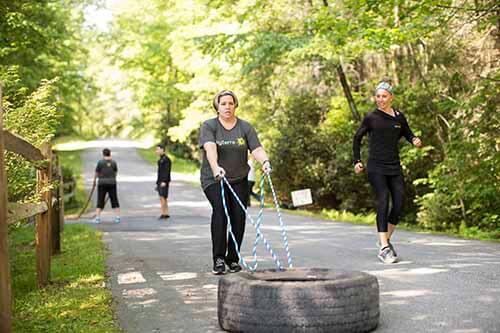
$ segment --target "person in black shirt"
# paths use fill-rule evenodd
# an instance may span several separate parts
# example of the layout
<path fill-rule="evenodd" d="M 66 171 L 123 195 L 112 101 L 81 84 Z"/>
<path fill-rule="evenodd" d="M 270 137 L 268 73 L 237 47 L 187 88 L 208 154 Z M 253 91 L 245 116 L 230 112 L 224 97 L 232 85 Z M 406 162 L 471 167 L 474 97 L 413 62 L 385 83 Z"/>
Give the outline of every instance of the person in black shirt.
<path fill-rule="evenodd" d="M 353 152 L 355 171 L 358 174 L 364 171 L 364 166 L 361 161 L 360 152 L 361 141 L 364 135 L 369 134 L 369 151 L 367 167 L 368 178 L 376 196 L 377 222 L 380 249 L 378 256 L 383 263 L 392 263 L 397 261 L 397 254 L 390 240 L 402 213 L 404 189 L 404 181 L 400 162 L 398 142 L 403 135 L 408 142 L 419 148 L 423 145 L 421 140 L 413 134 L 403 113 L 393 108 L 392 103 L 394 97 L 390 83 L 386 81 L 381 81 L 375 91 L 375 99 L 377 106 L 375 110 L 367 114 L 355 134 L 353 142 Z M 391 198 L 392 207 L 389 212 L 389 194 Z"/>
<path fill-rule="evenodd" d="M 165 153 L 165 146 L 161 144 L 156 146 L 156 154 L 160 157 L 157 163 L 158 167 L 157 179 L 156 183 L 160 201 L 161 214 L 159 219 L 166 219 L 170 217 L 168 213 L 168 199 L 169 185 L 171 178 L 171 161 Z"/>
<path fill-rule="evenodd" d="M 117 189 L 116 176 L 118 171 L 116 162 L 111 158 L 111 151 L 107 148 L 102 150 L 103 158 L 97 164 L 95 171 L 94 183 L 98 179 L 97 196 L 97 203 L 95 223 L 99 224 L 101 220 L 100 216 L 105 204 L 105 200 L 106 192 L 109 196 L 112 207 L 115 211 L 115 223 L 120 223 L 120 208 L 117 195 Z"/>
<path fill-rule="evenodd" d="M 200 179 L 203 190 L 212 207 L 211 228 L 212 244 L 213 274 L 224 274 L 226 270 L 225 264 L 227 264 L 230 272 L 236 272 L 241 270 L 237 253 L 242 243 L 245 227 L 245 213 L 227 187 L 225 197 L 232 230 L 237 242 L 237 248 L 231 237 L 227 235 L 227 221 L 221 195 L 221 178 L 225 176 L 245 207 L 248 200 L 248 187 L 247 176 L 249 171 L 248 158 L 248 151 L 250 151 L 253 157 L 262 164 L 263 172 L 267 173 L 271 172 L 271 165 L 254 128 L 247 122 L 235 116 L 235 111 L 238 105 L 238 99 L 232 91 L 223 90 L 216 95 L 213 101 L 213 105 L 219 115 L 204 122 L 201 127 L 199 141 L 199 146 L 202 150 L 203 158 L 200 173 Z"/>

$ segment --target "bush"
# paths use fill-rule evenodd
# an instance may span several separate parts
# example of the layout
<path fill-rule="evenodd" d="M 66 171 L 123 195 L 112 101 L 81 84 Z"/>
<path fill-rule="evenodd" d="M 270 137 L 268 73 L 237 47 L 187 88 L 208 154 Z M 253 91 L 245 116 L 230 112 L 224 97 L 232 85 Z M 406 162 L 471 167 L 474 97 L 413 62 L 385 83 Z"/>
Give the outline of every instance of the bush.
<path fill-rule="evenodd" d="M 273 176 L 280 195 L 280 199 L 287 203 L 291 201 L 290 192 L 296 190 L 304 188 L 311 188 L 315 204 L 320 207 L 361 212 L 372 206 L 372 197 L 365 177 L 354 175 L 352 160 L 352 138 L 356 128 L 346 104 L 342 98 L 333 98 L 325 114 L 315 100 L 314 96 L 304 93 L 290 97 L 286 101 L 284 111 L 278 114 L 276 121 L 281 131 L 271 140 L 272 145 L 270 151 L 274 167 L 276 171 Z"/>
<path fill-rule="evenodd" d="M 50 141 L 54 134 L 59 123 L 60 116 L 57 109 L 54 100 L 54 92 L 53 85 L 54 81 L 43 81 L 38 89 L 24 99 L 22 105 L 17 107 L 6 96 L 5 109 L 5 128 L 14 133 L 21 136 L 32 144 L 39 147 L 42 143 Z M 36 171 L 32 164 L 21 157 L 8 151 L 5 155 L 7 177 L 9 181 L 8 186 L 8 196 L 10 201 L 32 201 L 37 200 L 36 195 Z"/>
<path fill-rule="evenodd" d="M 456 105 L 455 115 L 449 123 L 449 141 L 443 146 L 444 158 L 429 174 L 426 180 L 430 186 L 432 191 L 418 199 L 419 207 L 419 223 L 433 229 L 450 229 L 457 230 L 465 228 L 479 228 L 484 231 L 500 231 L 500 220 L 497 213 L 500 202 L 500 155 L 498 151 L 498 134 L 500 130 L 500 124 L 497 115 L 498 88 L 492 83 L 486 81 L 470 90 L 473 92 L 466 102 Z"/>

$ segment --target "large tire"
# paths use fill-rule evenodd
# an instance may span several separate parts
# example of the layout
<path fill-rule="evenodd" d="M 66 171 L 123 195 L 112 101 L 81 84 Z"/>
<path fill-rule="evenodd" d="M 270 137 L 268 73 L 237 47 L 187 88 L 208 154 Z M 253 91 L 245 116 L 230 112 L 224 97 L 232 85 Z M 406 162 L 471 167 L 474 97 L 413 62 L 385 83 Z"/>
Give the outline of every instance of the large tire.
<path fill-rule="evenodd" d="M 218 293 L 218 317 L 221 328 L 231 332 L 366 332 L 376 329 L 379 319 L 379 285 L 376 277 L 363 272 L 349 271 L 337 271 L 313 268 L 299 268 L 282 271 L 270 270 L 259 271 L 255 273 L 241 273 L 226 275 L 219 280 Z"/>

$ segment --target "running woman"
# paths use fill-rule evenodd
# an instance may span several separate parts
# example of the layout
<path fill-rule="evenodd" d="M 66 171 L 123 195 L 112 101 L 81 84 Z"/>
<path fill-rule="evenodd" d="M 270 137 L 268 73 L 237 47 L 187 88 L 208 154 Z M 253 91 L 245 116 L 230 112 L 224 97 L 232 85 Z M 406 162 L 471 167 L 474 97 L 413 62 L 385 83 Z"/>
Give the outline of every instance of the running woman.
<path fill-rule="evenodd" d="M 368 178 L 376 197 L 377 225 L 380 249 L 377 256 L 383 263 L 393 263 L 397 261 L 397 254 L 390 240 L 399 221 L 402 212 L 404 193 L 404 180 L 400 162 L 398 145 L 400 138 L 404 136 L 406 140 L 419 148 L 423 147 L 421 140 L 413 134 L 403 113 L 391 106 L 394 98 L 392 85 L 387 80 L 383 80 L 376 86 L 375 93 L 376 109 L 365 116 L 354 137 L 353 146 L 354 167 L 357 174 L 362 173 L 365 169 L 360 156 L 360 147 L 363 136 L 368 133 L 369 139 L 369 150 L 367 168 Z M 389 194 L 391 198 L 392 207 L 389 212 Z"/>
<path fill-rule="evenodd" d="M 247 122 L 235 116 L 235 111 L 238 106 L 238 99 L 234 93 L 225 89 L 216 95 L 213 101 L 213 107 L 217 110 L 218 116 L 204 122 L 201 127 L 199 141 L 199 147 L 203 149 L 203 157 L 200 174 L 201 184 L 204 192 L 212 207 L 211 225 L 213 273 L 217 275 L 225 274 L 227 265 L 230 272 L 237 272 L 241 270 L 237 251 L 240 247 L 243 239 L 246 215 L 230 191 L 226 187 L 225 199 L 229 213 L 231 226 L 237 242 L 237 249 L 232 239 L 227 233 L 227 221 L 222 200 L 220 179 L 225 176 L 245 207 L 247 203 L 249 191 L 247 177 L 249 171 L 248 156 L 248 150 L 258 162 L 262 164 L 264 173 L 271 173 L 271 166 L 268 157 L 259 140 L 255 129 Z"/>

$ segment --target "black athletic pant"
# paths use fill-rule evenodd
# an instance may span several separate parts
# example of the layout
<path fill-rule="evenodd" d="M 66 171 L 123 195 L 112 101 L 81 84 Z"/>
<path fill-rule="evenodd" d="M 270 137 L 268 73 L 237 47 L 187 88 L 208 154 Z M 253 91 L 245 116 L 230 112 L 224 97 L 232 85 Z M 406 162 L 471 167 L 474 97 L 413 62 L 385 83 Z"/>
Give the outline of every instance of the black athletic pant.
<path fill-rule="evenodd" d="M 375 193 L 376 197 L 377 223 L 377 228 L 378 232 L 388 232 L 388 222 L 394 225 L 398 224 L 402 212 L 404 195 L 404 180 L 403 175 L 387 175 L 376 173 L 369 173 L 368 174 L 369 181 Z M 392 201 L 392 208 L 389 213 L 389 194 Z"/>
<path fill-rule="evenodd" d="M 111 203 L 112 208 L 118 208 L 119 204 L 117 194 L 117 185 L 115 184 L 99 184 L 97 188 L 97 208 L 103 209 L 105 204 L 105 199 L 106 193 L 108 193 Z"/>
<path fill-rule="evenodd" d="M 260 201 L 260 195 L 254 192 L 253 190 L 254 184 L 255 186 L 255 181 L 248 181 L 248 190 L 249 194 L 247 206 L 248 208 L 250 205 L 250 197 L 254 197 L 257 201 Z"/>
<path fill-rule="evenodd" d="M 224 258 L 227 263 L 238 262 L 239 260 L 234 243 L 230 235 L 227 234 L 227 218 L 225 214 L 221 194 L 220 182 L 209 186 L 204 192 L 212 207 L 211 228 L 213 259 L 220 258 Z M 234 197 L 227 186 L 225 184 L 225 197 L 230 219 L 232 231 L 234 233 L 239 249 L 242 243 L 245 227 L 245 221 L 246 217 L 245 213 Z M 244 206 L 246 206 L 248 199 L 248 184 L 246 179 L 231 185 L 237 194 Z"/>

